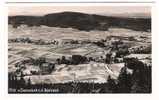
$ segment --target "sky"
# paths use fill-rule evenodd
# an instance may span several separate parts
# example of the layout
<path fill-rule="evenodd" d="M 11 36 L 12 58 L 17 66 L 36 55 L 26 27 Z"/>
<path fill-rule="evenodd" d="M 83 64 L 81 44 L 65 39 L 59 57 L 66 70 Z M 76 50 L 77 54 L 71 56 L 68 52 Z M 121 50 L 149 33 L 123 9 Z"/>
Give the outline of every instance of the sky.
<path fill-rule="evenodd" d="M 35 15 L 39 16 L 44 15 L 50 13 L 54 13 L 66 11 L 78 12 L 94 14 L 109 15 L 118 15 L 122 14 L 120 15 L 137 14 L 144 14 L 146 16 L 150 16 L 151 14 L 151 7 L 147 6 L 24 6 L 26 7 L 20 6 L 9 6 L 8 9 L 8 14 L 9 16 L 22 15 Z"/>

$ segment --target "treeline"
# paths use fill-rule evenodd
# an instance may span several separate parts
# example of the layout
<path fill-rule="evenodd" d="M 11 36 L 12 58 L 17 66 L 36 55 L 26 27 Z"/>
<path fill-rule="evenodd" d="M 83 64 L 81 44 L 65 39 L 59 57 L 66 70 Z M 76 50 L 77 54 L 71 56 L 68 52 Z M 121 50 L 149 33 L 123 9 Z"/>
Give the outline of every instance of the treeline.
<path fill-rule="evenodd" d="M 111 77 L 108 78 L 108 88 L 112 91 L 110 92 L 117 93 L 151 93 L 152 91 L 152 75 L 151 70 L 152 66 L 147 65 L 135 58 L 128 58 L 124 60 L 125 64 L 125 65 L 121 70 L 117 80 L 111 79 Z M 132 73 L 130 73 L 129 74 L 128 69 L 131 69 L 132 71 Z"/>
<path fill-rule="evenodd" d="M 27 37 L 28 38 L 21 38 L 9 39 L 8 42 L 11 43 L 29 43 L 37 45 L 52 45 L 50 44 L 56 45 L 60 42 L 55 40 L 46 41 L 41 39 L 35 40 L 31 39 Z"/>
<path fill-rule="evenodd" d="M 130 49 L 130 53 L 139 54 L 151 54 L 152 53 L 152 49 L 151 45 L 147 46 L 140 46 L 136 48 L 132 48 Z"/>

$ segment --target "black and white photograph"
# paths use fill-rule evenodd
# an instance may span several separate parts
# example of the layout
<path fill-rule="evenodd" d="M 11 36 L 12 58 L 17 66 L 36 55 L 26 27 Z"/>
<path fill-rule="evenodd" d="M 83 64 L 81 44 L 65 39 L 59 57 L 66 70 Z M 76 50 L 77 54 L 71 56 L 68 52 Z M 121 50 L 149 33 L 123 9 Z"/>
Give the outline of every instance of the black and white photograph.
<path fill-rule="evenodd" d="M 41 94 L 45 93 L 56 94 L 96 94 L 113 94 L 130 93 L 134 94 L 143 93 L 150 94 L 152 91 L 152 60 L 151 53 L 152 55 L 151 30 L 151 6 L 108 6 L 104 5 L 100 6 L 93 5 L 85 6 L 76 6 L 72 5 L 66 6 L 60 4 L 57 6 L 8 6 L 8 81 L 8 94 L 26 94 L 30 93 L 35 94 L 39 93 Z"/>

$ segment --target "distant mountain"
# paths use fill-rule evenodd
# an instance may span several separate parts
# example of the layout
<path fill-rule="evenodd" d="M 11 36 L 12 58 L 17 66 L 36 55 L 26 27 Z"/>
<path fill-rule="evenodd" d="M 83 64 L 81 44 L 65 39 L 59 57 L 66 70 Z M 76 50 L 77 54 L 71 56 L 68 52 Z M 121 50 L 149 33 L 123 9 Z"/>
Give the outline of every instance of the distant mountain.
<path fill-rule="evenodd" d="M 45 25 L 51 27 L 58 27 L 67 28 L 69 27 L 77 29 L 86 31 L 95 30 L 104 30 L 104 31 L 108 30 L 109 27 L 113 27 L 124 28 L 130 29 L 138 31 L 150 31 L 151 29 L 151 18 L 135 18 L 115 17 L 98 15 L 92 14 L 88 14 L 73 12 L 63 12 L 59 13 L 55 13 L 49 14 L 42 16 L 9 16 L 8 23 L 14 25 L 12 26 L 16 27 L 22 24 L 25 24 L 29 26 L 36 26 Z"/>

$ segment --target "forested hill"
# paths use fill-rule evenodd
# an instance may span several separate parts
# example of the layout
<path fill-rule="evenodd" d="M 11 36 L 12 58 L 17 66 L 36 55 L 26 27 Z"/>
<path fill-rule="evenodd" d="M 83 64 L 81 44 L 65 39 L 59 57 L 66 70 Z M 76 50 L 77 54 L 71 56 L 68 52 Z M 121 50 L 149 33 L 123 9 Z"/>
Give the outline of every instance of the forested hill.
<path fill-rule="evenodd" d="M 88 14 L 73 12 L 63 12 L 59 13 L 55 13 L 49 14 L 42 16 L 9 16 L 8 21 L 9 24 L 12 24 L 15 28 L 22 24 L 25 24 L 29 26 L 36 26 L 45 25 L 51 27 L 56 27 L 69 28 L 69 27 L 77 29 L 86 31 L 95 30 L 102 30 L 106 31 L 107 29 L 111 27 L 124 28 L 130 29 L 138 31 L 151 31 L 151 18 L 135 18 L 117 17 L 105 16 L 92 14 Z"/>

